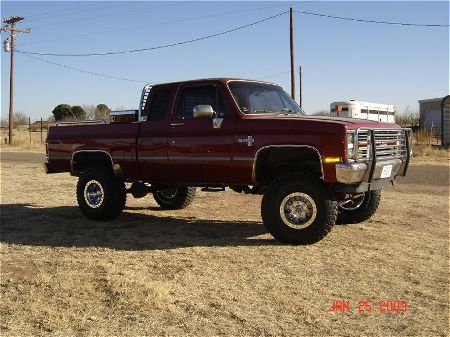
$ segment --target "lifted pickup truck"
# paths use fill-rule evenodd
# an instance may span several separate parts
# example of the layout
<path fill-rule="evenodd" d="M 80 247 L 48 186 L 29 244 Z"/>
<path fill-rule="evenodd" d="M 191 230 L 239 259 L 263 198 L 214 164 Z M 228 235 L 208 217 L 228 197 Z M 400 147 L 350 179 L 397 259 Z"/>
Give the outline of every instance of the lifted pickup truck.
<path fill-rule="evenodd" d="M 68 172 L 79 177 L 76 194 L 79 206 L 86 217 L 97 220 L 108 220 L 118 217 L 124 208 L 127 192 L 138 198 L 151 193 L 161 207 L 167 209 L 180 209 L 186 207 L 193 201 L 197 186 L 204 191 L 221 191 L 228 187 L 237 192 L 263 195 L 261 207 L 262 219 L 269 232 L 282 242 L 296 244 L 311 244 L 324 238 L 336 223 L 357 223 L 369 219 L 378 209 L 382 187 L 394 183 L 395 178 L 406 174 L 411 153 L 410 130 L 392 124 L 346 118 L 316 117 L 307 116 L 289 95 L 279 86 L 271 83 L 249 80 L 217 78 L 144 86 L 139 110 L 112 115 L 111 124 L 85 123 L 81 125 L 63 124 L 50 128 L 47 140 L 47 161 L 44 165 L 47 173 Z"/>

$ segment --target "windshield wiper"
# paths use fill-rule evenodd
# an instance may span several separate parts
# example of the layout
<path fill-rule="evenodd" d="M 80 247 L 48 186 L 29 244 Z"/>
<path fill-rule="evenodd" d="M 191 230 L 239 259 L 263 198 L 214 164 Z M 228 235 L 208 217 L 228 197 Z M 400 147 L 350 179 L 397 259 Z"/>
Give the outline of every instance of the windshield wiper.
<path fill-rule="evenodd" d="M 254 110 L 253 113 L 274 113 L 274 111 L 268 110 Z"/>
<path fill-rule="evenodd" d="M 277 112 L 278 116 L 280 114 L 288 115 L 289 114 L 298 114 L 298 113 L 294 111 L 287 108 L 282 108 L 278 114 Z"/>

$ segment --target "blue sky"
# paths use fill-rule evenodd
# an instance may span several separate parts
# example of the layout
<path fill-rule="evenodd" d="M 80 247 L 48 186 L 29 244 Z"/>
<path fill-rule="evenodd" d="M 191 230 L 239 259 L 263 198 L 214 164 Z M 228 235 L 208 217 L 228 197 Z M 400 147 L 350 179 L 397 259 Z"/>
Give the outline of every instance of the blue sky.
<path fill-rule="evenodd" d="M 224 31 L 269 17 L 288 10 L 291 5 L 294 9 L 333 15 L 373 20 L 449 24 L 449 2 L 370 2 L 366 1 L 300 2 L 275 2 L 269 1 L 223 2 L 85 1 L 68 2 L 58 1 L 49 2 L 1 1 L 1 16 L 20 15 L 26 18 L 19 27 L 32 27 L 32 33 L 19 35 L 16 46 L 18 50 L 48 53 L 93 53 L 143 48 L 184 41 Z M 440 97 L 449 94 L 449 28 L 439 28 L 384 25 L 344 21 L 295 13 L 295 52 L 296 68 L 301 64 L 303 71 L 303 107 L 309 113 L 327 108 L 332 101 L 354 99 L 395 105 L 400 112 L 407 107 L 417 109 L 417 99 Z M 65 57 L 35 56 L 42 59 L 92 72 L 150 82 L 163 82 L 206 77 L 238 77 L 267 80 L 280 84 L 290 92 L 289 57 L 289 16 L 285 14 L 254 26 L 214 38 L 175 47 L 139 53 L 91 57 Z M 76 105 L 105 103 L 111 108 L 137 108 L 143 83 L 104 78 L 74 71 L 16 54 L 15 71 L 15 111 L 21 111 L 35 119 L 49 117 L 54 106 L 61 103 Z M 9 100 L 9 54 L 1 51 L 1 118 L 7 117 Z M 2 32 L 2 41 L 7 37 Z"/>

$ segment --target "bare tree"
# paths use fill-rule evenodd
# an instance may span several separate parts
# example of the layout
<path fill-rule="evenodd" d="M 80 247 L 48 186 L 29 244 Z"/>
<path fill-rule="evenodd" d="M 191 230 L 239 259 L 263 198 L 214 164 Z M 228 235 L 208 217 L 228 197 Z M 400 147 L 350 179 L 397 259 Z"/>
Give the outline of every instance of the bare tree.
<path fill-rule="evenodd" d="M 93 105 L 83 105 L 82 107 L 86 113 L 86 118 L 90 120 L 102 120 L 109 121 L 110 115 L 109 111 L 111 110 L 104 104 L 98 104 L 97 106 Z"/>
<path fill-rule="evenodd" d="M 14 127 L 21 125 L 27 125 L 29 120 L 28 116 L 22 112 L 14 112 L 13 117 L 13 122 Z"/>
<path fill-rule="evenodd" d="M 86 119 L 92 120 L 96 119 L 96 106 L 92 104 L 90 105 L 82 105 L 83 110 L 86 112 Z"/>
<path fill-rule="evenodd" d="M 7 128 L 9 124 L 8 119 L 1 119 L 0 122 L 0 127 L 3 128 Z"/>
<path fill-rule="evenodd" d="M 395 122 L 401 126 L 404 127 L 417 127 L 419 124 L 419 112 L 416 110 L 412 110 L 408 105 L 402 113 L 396 113 L 395 118 Z"/>
<path fill-rule="evenodd" d="M 330 116 L 330 114 L 328 110 L 320 110 L 315 112 L 314 112 L 310 115 L 313 116 Z"/>

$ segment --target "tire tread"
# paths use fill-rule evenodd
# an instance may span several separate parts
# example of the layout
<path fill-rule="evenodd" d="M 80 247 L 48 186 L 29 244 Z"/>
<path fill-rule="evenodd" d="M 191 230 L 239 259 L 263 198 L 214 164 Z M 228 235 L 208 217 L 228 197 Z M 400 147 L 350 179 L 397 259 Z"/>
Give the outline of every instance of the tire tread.
<path fill-rule="evenodd" d="M 126 195 L 125 184 L 116 178 L 112 172 L 104 167 L 100 166 L 93 166 L 86 169 L 81 175 L 77 184 L 77 200 L 82 213 L 87 217 L 91 219 L 105 221 L 114 219 L 121 215 L 126 203 Z M 105 194 L 108 193 L 105 197 L 105 204 L 97 209 L 93 209 L 87 205 L 84 199 L 84 187 L 88 180 L 95 179 L 101 181 L 104 189 L 106 189 Z"/>
<path fill-rule="evenodd" d="M 263 197 L 261 207 L 262 218 L 264 223 L 274 237 L 283 242 L 293 244 L 311 244 L 319 241 L 325 237 L 332 230 L 337 218 L 337 204 L 333 199 L 332 194 L 328 187 L 317 177 L 307 172 L 291 172 L 283 175 L 275 179 L 269 186 L 268 191 Z M 311 188 L 319 195 L 319 198 L 324 198 L 324 204 L 327 214 L 318 214 L 318 216 L 323 216 L 325 220 L 320 226 L 308 227 L 301 230 L 284 230 L 278 225 L 272 225 L 277 223 L 279 215 L 271 209 L 276 198 L 276 192 L 284 186 L 296 183 L 302 184 Z M 296 234 L 294 231 L 298 231 Z"/>

